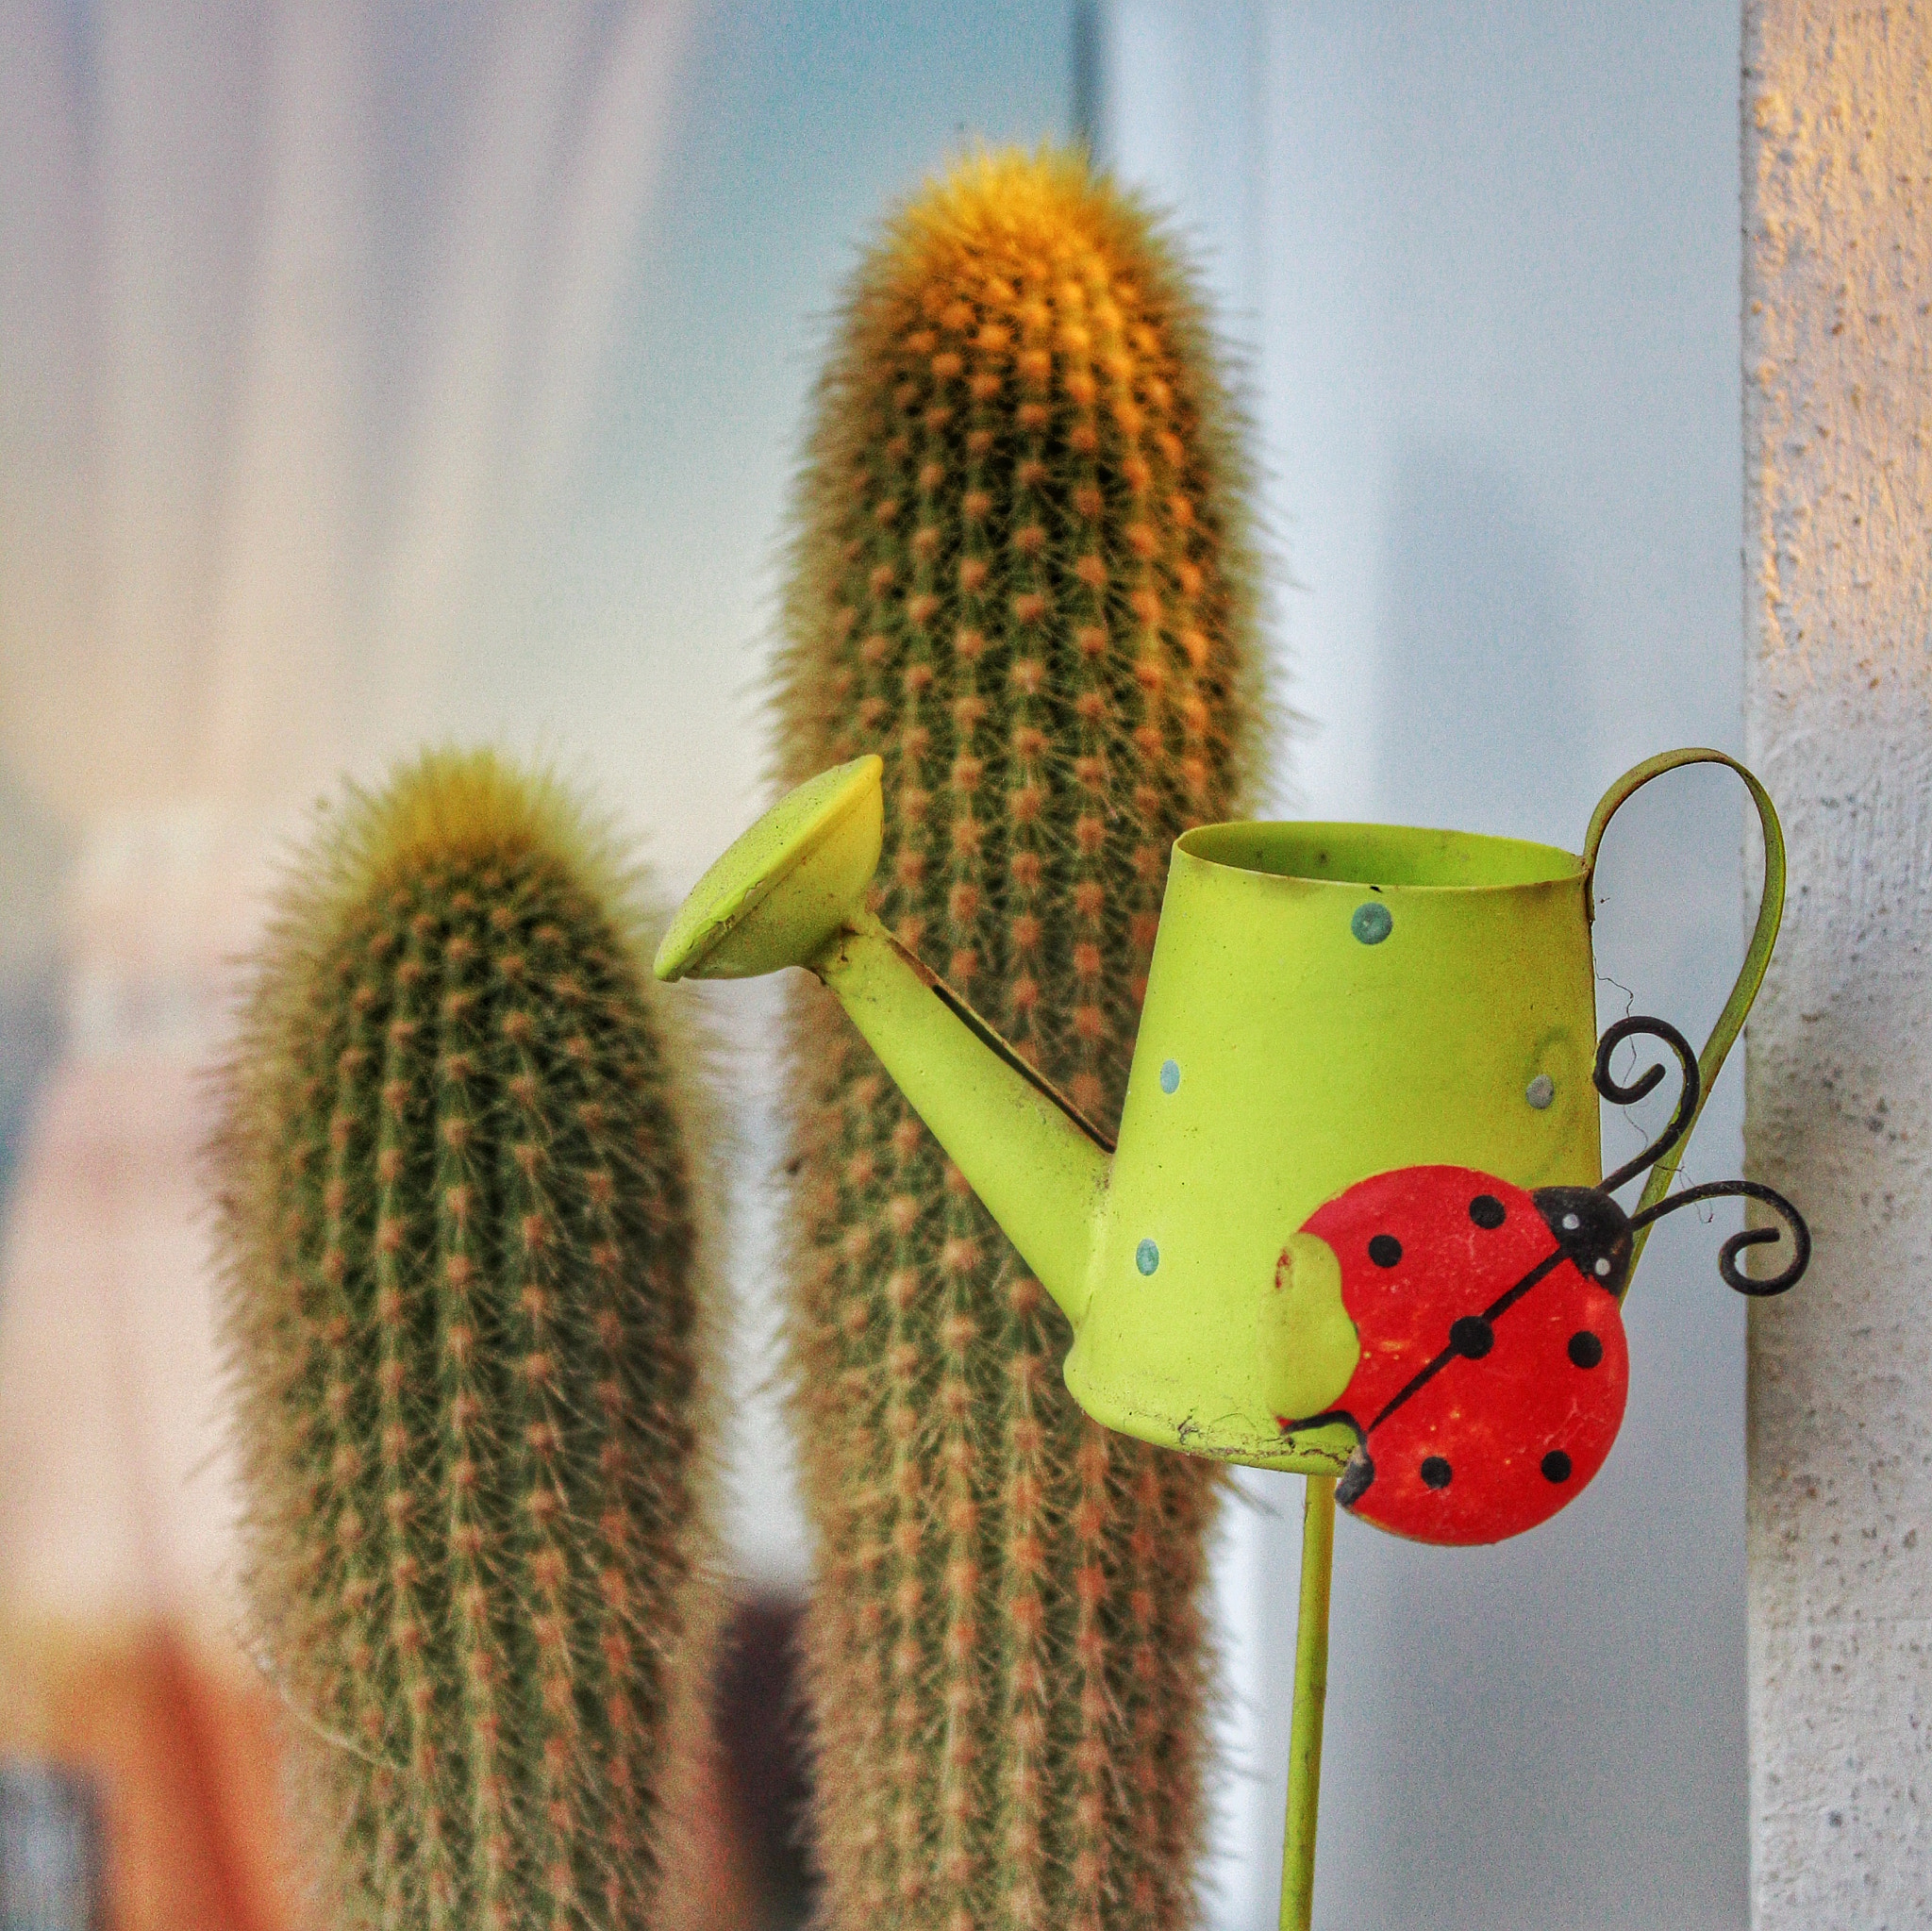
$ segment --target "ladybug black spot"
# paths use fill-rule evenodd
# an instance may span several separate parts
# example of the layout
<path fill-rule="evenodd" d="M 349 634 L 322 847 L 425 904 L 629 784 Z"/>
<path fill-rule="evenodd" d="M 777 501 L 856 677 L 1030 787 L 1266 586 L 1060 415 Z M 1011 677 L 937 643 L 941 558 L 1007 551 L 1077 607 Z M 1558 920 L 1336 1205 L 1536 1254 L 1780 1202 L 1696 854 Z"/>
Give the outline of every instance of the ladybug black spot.
<path fill-rule="evenodd" d="M 1373 1237 L 1368 1244 L 1369 1258 L 1377 1266 L 1386 1269 L 1394 1267 L 1402 1258 L 1403 1249 L 1399 1240 L 1392 1235 L 1383 1233 Z"/>
<path fill-rule="evenodd" d="M 1475 1225 L 1486 1230 L 1493 1229 L 1502 1225 L 1507 1216 L 1503 1204 L 1493 1195 L 1480 1194 L 1471 1202 L 1469 1209 L 1470 1218 Z"/>
<path fill-rule="evenodd" d="M 1604 1350 L 1600 1339 L 1590 1330 L 1580 1330 L 1571 1337 L 1567 1348 L 1568 1357 L 1573 1363 L 1581 1369 L 1593 1369 L 1602 1362 Z"/>
<path fill-rule="evenodd" d="M 1560 1450 L 1552 1450 L 1541 1458 L 1541 1469 L 1545 1478 L 1553 1484 L 1559 1484 L 1567 1481 L 1571 1476 L 1573 1465 L 1568 1454 Z"/>
<path fill-rule="evenodd" d="M 1449 1486 L 1453 1473 L 1450 1462 L 1439 1456 L 1430 1456 L 1422 1462 L 1420 1470 L 1421 1479 L 1426 1487 L 1434 1490 L 1440 1490 Z M 1548 1458 L 1545 1459 L 1545 1472 L 1548 1467 Z M 1569 1471 L 1565 1460 L 1565 1473 Z"/>
<path fill-rule="evenodd" d="M 1490 1322 L 1478 1315 L 1466 1315 L 1452 1323 L 1449 1335 L 1450 1344 L 1457 1354 L 1469 1359 L 1478 1359 L 1490 1353 L 1494 1341 L 1494 1331 Z"/>

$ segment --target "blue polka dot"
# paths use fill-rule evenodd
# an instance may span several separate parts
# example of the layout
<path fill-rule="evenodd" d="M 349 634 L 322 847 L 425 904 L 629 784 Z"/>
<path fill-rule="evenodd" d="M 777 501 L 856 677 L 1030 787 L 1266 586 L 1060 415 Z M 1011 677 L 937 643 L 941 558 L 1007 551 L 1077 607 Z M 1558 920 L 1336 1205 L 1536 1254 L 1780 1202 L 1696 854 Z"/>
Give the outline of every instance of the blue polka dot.
<path fill-rule="evenodd" d="M 1153 1275 L 1159 1263 L 1159 1254 L 1156 1242 L 1150 1239 L 1142 1239 L 1139 1243 L 1136 1253 L 1136 1263 L 1139 1270 L 1143 1275 Z"/>
<path fill-rule="evenodd" d="M 1164 1093 L 1171 1094 L 1176 1090 L 1181 1079 L 1180 1070 L 1176 1061 L 1170 1057 L 1161 1064 L 1158 1076 L 1159 1085 Z"/>
<path fill-rule="evenodd" d="M 1354 936 L 1364 945 L 1375 945 L 1387 939 L 1392 928 L 1392 916 L 1385 905 L 1372 901 L 1358 907 L 1351 919 L 1351 929 Z"/>

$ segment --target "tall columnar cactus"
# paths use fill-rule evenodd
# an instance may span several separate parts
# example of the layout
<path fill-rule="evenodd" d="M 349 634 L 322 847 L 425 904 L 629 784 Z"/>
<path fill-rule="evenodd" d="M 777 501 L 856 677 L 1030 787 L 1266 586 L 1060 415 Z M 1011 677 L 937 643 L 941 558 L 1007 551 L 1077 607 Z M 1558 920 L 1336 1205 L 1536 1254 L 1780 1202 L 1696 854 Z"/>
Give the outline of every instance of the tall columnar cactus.
<path fill-rule="evenodd" d="M 901 210 L 853 283 L 818 400 L 797 514 L 780 694 L 788 777 L 872 751 L 885 758 L 886 832 L 875 909 L 1104 1126 L 1118 1120 L 1173 838 L 1190 824 L 1237 814 L 1262 714 L 1242 460 L 1197 299 L 1147 215 L 1068 157 L 973 158 Z M 832 1927 L 1155 1927 L 1189 1921 L 1201 1803 L 1205 1654 L 1198 1592 L 1213 1489 L 1208 1466 L 1112 1435 L 1082 1418 L 1059 1380 L 1066 1325 L 836 1008 L 809 986 L 796 1015 L 793 1148 L 802 1214 L 790 1330 L 805 1468 L 821 1556 L 808 1655 L 819 1755 L 818 1829 Z"/>
<path fill-rule="evenodd" d="M 257 967 L 225 1090 L 220 1165 L 230 1336 L 249 1509 L 248 1581 L 270 1661 L 291 1705 L 327 1922 L 344 1926 L 635 1926 L 658 1921 L 665 1813 L 701 1748 L 700 1684 L 711 1629 L 702 1439 L 706 1242 L 691 1090 L 666 1020 L 647 994 L 630 880 L 569 797 L 483 755 L 436 754 L 405 770 L 383 795 L 353 794 L 295 873 Z"/>

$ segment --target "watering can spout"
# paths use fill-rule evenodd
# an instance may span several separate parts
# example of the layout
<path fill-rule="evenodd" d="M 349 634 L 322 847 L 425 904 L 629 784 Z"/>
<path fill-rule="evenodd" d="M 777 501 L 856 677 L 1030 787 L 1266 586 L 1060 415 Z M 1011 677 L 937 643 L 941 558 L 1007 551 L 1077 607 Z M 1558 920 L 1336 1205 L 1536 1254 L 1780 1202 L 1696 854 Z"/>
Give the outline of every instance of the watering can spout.
<path fill-rule="evenodd" d="M 658 978 L 754 976 L 794 964 L 810 970 L 825 983 L 1042 1285 L 1077 1328 L 1086 1309 L 1091 1258 L 1110 1170 L 1111 1143 L 962 1000 L 891 935 L 863 903 L 882 849 L 882 761 L 872 755 L 817 776 L 788 794 L 735 842 L 693 890 L 662 940 L 654 966 Z"/>

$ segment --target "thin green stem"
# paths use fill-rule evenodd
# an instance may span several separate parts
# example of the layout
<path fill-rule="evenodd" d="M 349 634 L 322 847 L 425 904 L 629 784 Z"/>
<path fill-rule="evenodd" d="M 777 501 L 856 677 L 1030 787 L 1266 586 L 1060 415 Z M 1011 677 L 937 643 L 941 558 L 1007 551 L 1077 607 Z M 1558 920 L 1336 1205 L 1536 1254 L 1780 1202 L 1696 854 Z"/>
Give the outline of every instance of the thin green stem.
<path fill-rule="evenodd" d="M 1311 1924 L 1323 1734 L 1327 1679 L 1328 1633 L 1335 1509 L 1335 1478 L 1310 1475 L 1306 1480 L 1300 1591 L 1280 1911 L 1280 1931 L 1308 1931 Z"/>

